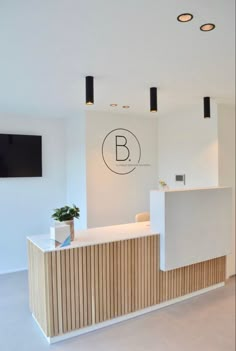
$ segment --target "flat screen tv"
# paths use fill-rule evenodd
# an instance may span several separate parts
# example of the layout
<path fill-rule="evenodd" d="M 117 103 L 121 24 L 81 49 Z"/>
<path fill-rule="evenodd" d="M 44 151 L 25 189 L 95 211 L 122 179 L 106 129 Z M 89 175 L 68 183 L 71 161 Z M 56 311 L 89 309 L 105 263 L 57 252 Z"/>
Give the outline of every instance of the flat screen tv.
<path fill-rule="evenodd" d="M 0 178 L 17 177 L 42 177 L 42 136 L 28 135 L 6 134 L 0 134 Z"/>

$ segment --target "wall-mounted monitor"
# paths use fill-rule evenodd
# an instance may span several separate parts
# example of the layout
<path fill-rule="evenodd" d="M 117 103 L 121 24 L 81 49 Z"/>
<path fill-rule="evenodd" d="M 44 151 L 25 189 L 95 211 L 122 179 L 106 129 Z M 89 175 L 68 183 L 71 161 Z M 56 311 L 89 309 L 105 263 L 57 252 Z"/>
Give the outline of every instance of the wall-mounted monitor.
<path fill-rule="evenodd" d="M 42 136 L 28 135 L 6 134 L 0 134 L 0 178 L 17 177 L 42 177 Z"/>

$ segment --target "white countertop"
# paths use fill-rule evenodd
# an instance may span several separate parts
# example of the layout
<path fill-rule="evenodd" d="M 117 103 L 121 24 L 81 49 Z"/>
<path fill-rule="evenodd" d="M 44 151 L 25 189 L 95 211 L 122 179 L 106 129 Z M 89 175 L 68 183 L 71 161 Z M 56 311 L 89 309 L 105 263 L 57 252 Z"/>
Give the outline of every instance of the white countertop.
<path fill-rule="evenodd" d="M 167 192 L 165 193 L 178 192 L 194 191 L 205 190 L 209 190 L 224 189 L 231 188 L 227 186 L 213 186 L 211 187 L 207 187 L 189 188 L 185 187 L 177 188 L 172 188 L 154 189 L 150 191 L 155 192 Z"/>
<path fill-rule="evenodd" d="M 39 235 L 27 237 L 28 241 L 29 240 L 44 252 L 55 251 L 88 246 L 106 243 L 125 240 L 148 236 L 152 235 L 157 234 L 152 232 L 150 228 L 150 222 L 140 222 L 138 223 L 133 223 L 118 225 L 88 229 L 75 232 L 75 240 L 68 246 L 60 248 L 55 248 L 54 240 L 50 239 L 50 235 Z"/>

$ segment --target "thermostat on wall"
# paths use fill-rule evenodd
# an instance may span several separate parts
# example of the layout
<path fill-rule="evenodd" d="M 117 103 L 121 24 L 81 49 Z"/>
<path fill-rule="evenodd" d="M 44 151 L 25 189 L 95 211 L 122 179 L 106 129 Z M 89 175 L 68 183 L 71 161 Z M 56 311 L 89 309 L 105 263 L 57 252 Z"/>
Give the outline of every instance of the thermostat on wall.
<path fill-rule="evenodd" d="M 181 174 L 183 175 L 175 175 L 175 181 L 178 182 L 182 182 L 185 186 L 185 174 Z"/>

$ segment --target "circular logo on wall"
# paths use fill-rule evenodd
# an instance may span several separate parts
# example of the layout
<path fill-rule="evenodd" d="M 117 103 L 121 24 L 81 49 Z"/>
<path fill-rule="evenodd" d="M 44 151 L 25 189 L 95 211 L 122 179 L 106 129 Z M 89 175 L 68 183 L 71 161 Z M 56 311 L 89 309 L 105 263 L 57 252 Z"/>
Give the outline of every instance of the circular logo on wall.
<path fill-rule="evenodd" d="M 139 141 L 135 135 L 130 131 L 126 129 L 122 128 L 117 128 L 108 133 L 105 137 L 102 144 L 102 155 L 104 162 L 110 171 L 117 174 L 121 175 L 125 175 L 130 173 L 134 171 L 139 164 L 141 159 L 141 147 Z"/>

